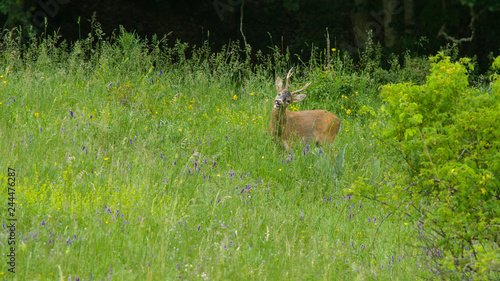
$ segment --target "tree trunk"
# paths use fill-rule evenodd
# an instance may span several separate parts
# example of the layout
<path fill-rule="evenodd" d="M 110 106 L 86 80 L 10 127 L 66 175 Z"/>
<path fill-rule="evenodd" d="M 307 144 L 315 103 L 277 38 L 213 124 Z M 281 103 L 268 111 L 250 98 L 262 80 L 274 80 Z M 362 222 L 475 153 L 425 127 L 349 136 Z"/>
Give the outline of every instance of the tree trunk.
<path fill-rule="evenodd" d="M 404 16 L 405 28 L 405 32 L 408 34 L 413 34 L 414 29 L 415 25 L 414 8 L 414 0 L 404 0 Z"/>
<path fill-rule="evenodd" d="M 394 27 L 392 16 L 396 14 L 396 6 L 398 3 L 398 1 L 390 0 L 383 0 L 384 16 L 383 21 L 384 19 L 384 35 L 385 43 L 386 47 L 391 47 L 395 44 L 397 37 L 397 33 L 395 28 Z"/>
<path fill-rule="evenodd" d="M 366 45 L 367 37 L 367 29 L 369 26 L 369 17 L 370 15 L 368 10 L 369 4 L 369 0 L 354 0 L 354 7 L 351 13 L 351 19 L 353 27 L 353 33 L 356 47 L 359 48 L 364 49 Z"/>

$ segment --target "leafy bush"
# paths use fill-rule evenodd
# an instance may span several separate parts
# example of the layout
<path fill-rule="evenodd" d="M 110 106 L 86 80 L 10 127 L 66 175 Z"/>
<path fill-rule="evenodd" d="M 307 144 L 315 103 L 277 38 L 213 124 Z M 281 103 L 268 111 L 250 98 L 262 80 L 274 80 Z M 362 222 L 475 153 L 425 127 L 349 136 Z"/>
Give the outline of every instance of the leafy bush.
<path fill-rule="evenodd" d="M 431 59 L 431 72 L 423 86 L 409 83 L 393 84 L 382 87 L 381 96 L 385 104 L 377 115 L 374 110 L 366 110 L 376 116 L 371 123 L 371 128 L 378 139 L 378 143 L 386 158 L 399 159 L 401 165 L 394 165 L 393 169 L 385 174 L 385 185 L 373 184 L 361 179 L 349 191 L 380 202 L 390 210 L 392 214 L 409 215 L 417 220 L 418 238 L 416 245 L 424 249 L 432 273 L 450 279 L 498 279 L 500 275 L 500 204 L 500 82 L 497 75 L 492 75 L 491 92 L 482 92 L 468 86 L 467 67 L 471 68 L 470 59 L 462 59 L 458 62 L 452 62 L 450 57 L 440 53 Z M 498 68 L 500 61 L 498 57 L 493 66 Z"/>

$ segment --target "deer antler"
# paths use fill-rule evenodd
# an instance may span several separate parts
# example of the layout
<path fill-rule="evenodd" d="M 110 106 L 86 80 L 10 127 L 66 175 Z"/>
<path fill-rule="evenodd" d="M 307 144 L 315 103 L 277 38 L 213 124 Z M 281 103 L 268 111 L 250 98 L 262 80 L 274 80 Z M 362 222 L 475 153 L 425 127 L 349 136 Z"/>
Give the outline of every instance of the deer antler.
<path fill-rule="evenodd" d="M 284 90 L 288 90 L 289 88 L 289 80 L 293 74 L 292 69 L 293 71 L 293 66 L 289 71 L 286 78 L 286 86 Z"/>
<path fill-rule="evenodd" d="M 308 82 L 302 89 L 298 90 L 295 91 L 290 94 L 293 95 L 303 91 L 312 83 L 310 82 Z"/>

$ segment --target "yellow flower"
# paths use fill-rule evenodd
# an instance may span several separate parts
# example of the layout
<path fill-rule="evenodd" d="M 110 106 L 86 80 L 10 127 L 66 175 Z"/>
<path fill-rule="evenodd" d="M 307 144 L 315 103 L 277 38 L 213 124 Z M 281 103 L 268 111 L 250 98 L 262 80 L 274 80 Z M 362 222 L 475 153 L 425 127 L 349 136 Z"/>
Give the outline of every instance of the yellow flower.
<path fill-rule="evenodd" d="M 220 177 L 220 174 L 218 174 L 217 177 Z"/>
<path fill-rule="evenodd" d="M 405 226 L 409 224 L 405 223 L 404 223 Z"/>
<path fill-rule="evenodd" d="M 351 113 L 351 110 L 349 109 L 347 109 L 346 113 L 349 114 Z"/>
<path fill-rule="evenodd" d="M 35 117 L 39 117 L 39 113 L 35 113 L 35 115 L 34 113 Z"/>
<path fill-rule="evenodd" d="M 3 84 L 7 84 L 7 81 L 3 81 Z"/>
<path fill-rule="evenodd" d="M 236 95 L 234 95 L 233 98 L 235 100 L 237 100 L 238 96 Z"/>
<path fill-rule="evenodd" d="M 251 96 L 255 95 L 253 94 L 255 93 L 250 93 Z"/>
<path fill-rule="evenodd" d="M 110 158 L 104 158 L 105 162 L 106 161 Z"/>
<path fill-rule="evenodd" d="M 330 49 L 334 52 L 337 50 L 334 48 Z"/>
<path fill-rule="evenodd" d="M 181 130 L 183 129 L 179 129 L 179 132 L 183 131 Z"/>
<path fill-rule="evenodd" d="M 3 79 L 5 77 L 2 75 L 0 75 L 0 79 Z"/>

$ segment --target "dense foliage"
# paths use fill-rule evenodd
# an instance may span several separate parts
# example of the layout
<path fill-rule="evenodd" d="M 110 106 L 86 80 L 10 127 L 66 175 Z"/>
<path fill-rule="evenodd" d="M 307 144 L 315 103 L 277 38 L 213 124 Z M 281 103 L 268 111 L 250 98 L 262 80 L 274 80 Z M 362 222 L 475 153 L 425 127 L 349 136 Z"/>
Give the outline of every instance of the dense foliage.
<path fill-rule="evenodd" d="M 354 187 L 355 192 L 384 204 L 392 212 L 402 215 L 408 215 L 415 219 L 415 226 L 419 232 L 419 243 L 414 244 L 424 248 L 424 253 L 434 265 L 430 265 L 433 272 L 453 279 L 470 278 L 498 279 L 500 272 L 500 235 L 498 226 L 500 221 L 500 114 L 500 82 L 497 75 L 493 75 L 490 87 L 479 89 L 469 87 L 467 74 L 468 58 L 453 63 L 449 58 L 441 53 L 431 59 L 431 73 L 423 85 L 404 83 L 382 86 L 381 94 L 384 104 L 377 115 L 370 126 L 378 139 L 384 159 L 399 159 L 390 170 L 386 171 L 384 184 L 368 184 L 361 180 Z M 492 65 L 497 69 L 500 58 Z"/>

